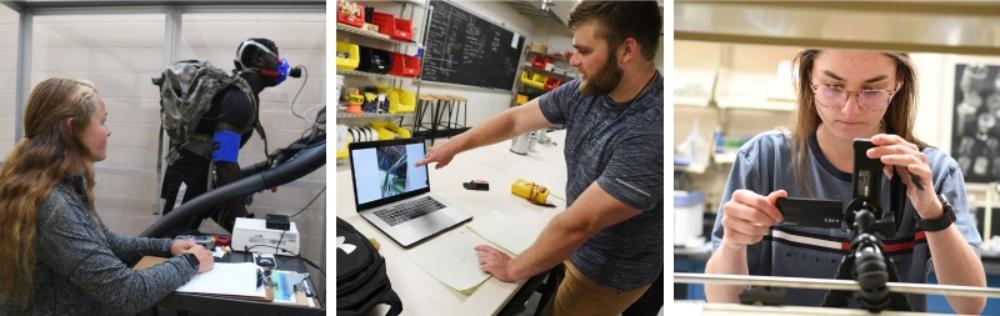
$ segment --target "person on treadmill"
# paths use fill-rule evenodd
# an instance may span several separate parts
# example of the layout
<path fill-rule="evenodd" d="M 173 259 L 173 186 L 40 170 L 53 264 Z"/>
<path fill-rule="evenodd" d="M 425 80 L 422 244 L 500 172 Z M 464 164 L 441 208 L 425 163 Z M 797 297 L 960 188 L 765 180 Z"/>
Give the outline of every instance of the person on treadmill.
<path fill-rule="evenodd" d="M 164 201 L 163 214 L 167 214 L 177 207 L 214 188 L 239 180 L 241 176 L 241 169 L 238 163 L 238 152 L 253 134 L 255 127 L 263 134 L 263 130 L 259 128 L 259 95 L 265 88 L 277 86 L 288 76 L 288 61 L 279 57 L 279 49 L 273 41 L 262 38 L 251 38 L 240 43 L 234 59 L 236 71 L 245 83 L 235 84 L 218 92 L 212 99 L 211 107 L 202 117 L 196 129 L 197 133 L 210 135 L 215 145 L 210 146 L 211 150 L 199 153 L 186 149 L 179 149 L 180 157 L 167 167 L 164 176 L 161 197 Z M 191 219 L 188 229 L 195 230 L 206 217 L 210 217 L 228 231 L 232 231 L 236 217 L 251 217 L 246 208 L 245 199 L 237 198 L 220 205 L 206 216 Z M 244 90 L 248 86 L 251 94 Z"/>

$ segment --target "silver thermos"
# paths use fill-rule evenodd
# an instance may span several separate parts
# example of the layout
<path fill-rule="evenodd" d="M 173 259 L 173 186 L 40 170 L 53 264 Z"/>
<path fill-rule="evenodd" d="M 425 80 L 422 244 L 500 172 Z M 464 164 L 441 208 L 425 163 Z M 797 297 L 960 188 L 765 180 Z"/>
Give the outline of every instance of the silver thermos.
<path fill-rule="evenodd" d="M 532 140 L 532 131 L 515 137 L 512 140 L 510 151 L 516 154 L 523 155 L 527 155 L 529 147 Z"/>

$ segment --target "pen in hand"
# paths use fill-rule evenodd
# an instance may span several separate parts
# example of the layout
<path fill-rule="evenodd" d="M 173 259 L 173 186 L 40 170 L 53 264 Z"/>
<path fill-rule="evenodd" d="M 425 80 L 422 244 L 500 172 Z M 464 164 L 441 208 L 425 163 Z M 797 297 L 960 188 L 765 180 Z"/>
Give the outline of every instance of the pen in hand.
<path fill-rule="evenodd" d="M 921 183 L 921 179 L 919 177 L 912 173 L 910 173 L 910 179 L 911 181 L 918 190 L 922 191 L 926 190 L 925 189 Z"/>
<path fill-rule="evenodd" d="M 921 178 L 913 173 L 909 173 L 910 179 L 913 184 L 914 187 L 921 191 L 924 191 L 925 189 L 921 182 Z M 899 174 L 898 170 L 895 169 L 898 168 L 894 166 L 892 171 L 897 175 Z"/>

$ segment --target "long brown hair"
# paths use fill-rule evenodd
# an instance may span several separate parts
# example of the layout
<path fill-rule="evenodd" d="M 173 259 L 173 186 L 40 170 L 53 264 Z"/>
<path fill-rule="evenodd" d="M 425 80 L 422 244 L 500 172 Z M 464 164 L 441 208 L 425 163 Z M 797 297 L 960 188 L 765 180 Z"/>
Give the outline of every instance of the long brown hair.
<path fill-rule="evenodd" d="M 35 239 L 38 207 L 42 201 L 62 179 L 82 170 L 87 184 L 86 197 L 89 211 L 93 218 L 93 171 L 87 157 L 88 151 L 79 139 L 97 109 L 97 92 L 92 83 L 73 79 L 53 78 L 39 83 L 31 93 L 24 114 L 24 138 L 18 141 L 0 169 L 0 302 L 12 302 L 23 308 L 27 307 L 31 289 L 35 258 L 33 243 Z M 71 117 L 70 124 L 65 123 Z"/>
<path fill-rule="evenodd" d="M 816 107 L 814 92 L 811 88 L 813 66 L 822 51 L 817 49 L 810 49 L 801 51 L 792 62 L 798 67 L 796 88 L 798 96 L 798 109 L 796 121 L 792 135 L 793 173 L 797 184 L 805 189 L 812 196 L 812 189 L 809 185 L 809 181 L 805 181 L 807 174 L 808 145 L 809 139 L 816 131 L 821 122 Z M 913 129 L 916 113 L 916 93 L 917 85 L 915 68 L 906 54 L 890 52 L 881 53 L 893 60 L 896 67 L 896 79 L 902 84 L 893 97 L 882 119 L 882 124 L 886 133 L 896 134 L 909 142 L 917 145 L 922 148 L 928 145 L 914 136 Z"/>

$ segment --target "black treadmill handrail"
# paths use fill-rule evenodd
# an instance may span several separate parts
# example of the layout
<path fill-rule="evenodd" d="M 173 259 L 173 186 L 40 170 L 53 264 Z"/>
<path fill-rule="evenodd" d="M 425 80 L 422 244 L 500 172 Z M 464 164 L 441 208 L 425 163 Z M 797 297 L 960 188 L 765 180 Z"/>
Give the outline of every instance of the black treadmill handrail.
<path fill-rule="evenodd" d="M 307 175 L 325 165 L 326 161 L 326 144 L 325 142 L 303 149 L 290 159 L 283 163 L 250 175 L 245 176 L 239 180 L 217 188 L 203 194 L 176 208 L 156 221 L 138 236 L 143 237 L 163 237 L 179 228 L 184 227 L 189 224 L 192 218 L 202 218 L 217 206 L 227 201 L 255 192 L 285 184 Z"/>

